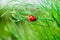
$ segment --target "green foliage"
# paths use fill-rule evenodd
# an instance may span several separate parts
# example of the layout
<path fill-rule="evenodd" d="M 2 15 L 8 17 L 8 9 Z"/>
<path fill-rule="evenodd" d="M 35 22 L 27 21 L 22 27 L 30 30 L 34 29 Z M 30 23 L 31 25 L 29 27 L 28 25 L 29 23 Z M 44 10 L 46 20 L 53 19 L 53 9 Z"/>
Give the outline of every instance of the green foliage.
<path fill-rule="evenodd" d="M 10 7 L 10 2 L 6 5 L 1 7 L 0 10 L 0 39 L 3 40 L 60 40 L 60 7 L 59 3 L 60 1 L 58 0 L 40 0 L 43 2 L 39 4 L 32 4 L 26 3 L 11 5 Z M 28 21 L 27 18 L 28 15 L 32 15 L 36 17 L 37 20 L 32 22 Z"/>

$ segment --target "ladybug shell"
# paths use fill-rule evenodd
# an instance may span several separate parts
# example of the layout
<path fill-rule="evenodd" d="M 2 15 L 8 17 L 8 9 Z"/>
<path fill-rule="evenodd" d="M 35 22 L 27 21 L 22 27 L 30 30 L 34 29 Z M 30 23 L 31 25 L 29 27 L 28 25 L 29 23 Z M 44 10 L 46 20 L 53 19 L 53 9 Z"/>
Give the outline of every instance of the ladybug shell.
<path fill-rule="evenodd" d="M 29 22 L 30 21 L 35 21 L 36 19 L 34 16 L 30 15 L 28 17 Z"/>

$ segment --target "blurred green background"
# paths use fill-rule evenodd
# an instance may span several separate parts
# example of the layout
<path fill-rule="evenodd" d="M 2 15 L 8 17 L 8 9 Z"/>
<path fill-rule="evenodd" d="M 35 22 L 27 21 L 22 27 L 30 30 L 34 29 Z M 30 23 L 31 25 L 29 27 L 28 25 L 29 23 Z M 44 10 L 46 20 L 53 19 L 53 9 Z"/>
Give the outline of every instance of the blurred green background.
<path fill-rule="evenodd" d="M 36 0 L 33 1 L 34 3 L 32 3 L 26 2 L 22 0 L 23 1 L 16 0 L 12 0 L 3 5 L 2 3 L 1 5 L 2 1 L 0 0 L 0 40 L 60 40 L 60 0 L 43 0 L 39 1 L 41 0 L 35 1 L 37 2 L 36 4 L 34 1 Z M 35 21 L 31 21 L 33 22 L 28 21 L 27 17 L 28 15 L 32 15 L 36 17 L 37 20 Z"/>

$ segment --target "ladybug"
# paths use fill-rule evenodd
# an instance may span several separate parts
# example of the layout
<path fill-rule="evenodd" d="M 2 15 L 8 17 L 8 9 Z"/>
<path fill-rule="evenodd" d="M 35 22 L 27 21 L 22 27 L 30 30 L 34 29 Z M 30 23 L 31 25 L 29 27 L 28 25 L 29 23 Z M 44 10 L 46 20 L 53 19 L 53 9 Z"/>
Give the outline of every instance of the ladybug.
<path fill-rule="evenodd" d="M 28 15 L 28 20 L 31 21 L 35 21 L 36 20 L 35 16 L 31 15 Z"/>

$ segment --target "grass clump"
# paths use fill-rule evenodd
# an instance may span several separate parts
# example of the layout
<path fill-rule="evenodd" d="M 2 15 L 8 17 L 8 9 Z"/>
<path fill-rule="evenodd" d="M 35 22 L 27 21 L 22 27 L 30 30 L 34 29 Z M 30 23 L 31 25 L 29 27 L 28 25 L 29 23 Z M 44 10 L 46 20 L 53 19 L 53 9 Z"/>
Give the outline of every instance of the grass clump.
<path fill-rule="evenodd" d="M 11 2 L 14 2 L 12 1 L 10 2 L 6 5 L 1 7 L 0 10 L 0 39 L 5 40 L 60 40 L 60 7 L 59 3 L 60 1 L 58 0 L 41 0 L 42 2 L 41 4 L 39 1 L 39 4 L 35 4 L 25 3 L 26 2 L 19 4 L 10 5 Z M 32 15 L 36 17 L 37 20 L 33 22 L 29 22 L 27 19 L 28 14 L 29 15 Z"/>

